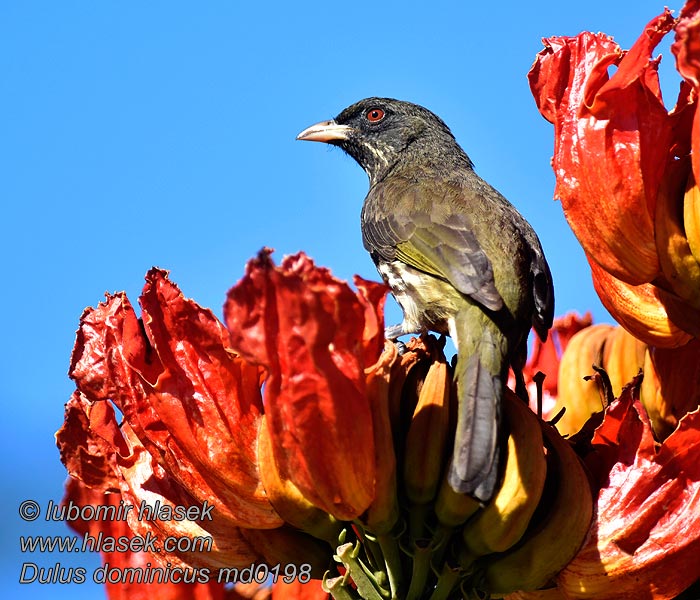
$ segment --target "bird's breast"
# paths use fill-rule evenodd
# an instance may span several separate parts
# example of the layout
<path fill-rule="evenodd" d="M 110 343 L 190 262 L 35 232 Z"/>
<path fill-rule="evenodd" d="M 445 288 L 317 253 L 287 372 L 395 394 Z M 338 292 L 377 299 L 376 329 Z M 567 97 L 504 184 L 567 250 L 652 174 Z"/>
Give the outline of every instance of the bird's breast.
<path fill-rule="evenodd" d="M 391 261 L 381 261 L 377 261 L 377 269 L 390 288 L 396 300 L 404 312 L 404 327 L 406 331 L 417 332 L 429 330 L 447 334 L 447 320 L 457 311 L 451 297 L 454 293 L 449 284 L 397 260 Z"/>

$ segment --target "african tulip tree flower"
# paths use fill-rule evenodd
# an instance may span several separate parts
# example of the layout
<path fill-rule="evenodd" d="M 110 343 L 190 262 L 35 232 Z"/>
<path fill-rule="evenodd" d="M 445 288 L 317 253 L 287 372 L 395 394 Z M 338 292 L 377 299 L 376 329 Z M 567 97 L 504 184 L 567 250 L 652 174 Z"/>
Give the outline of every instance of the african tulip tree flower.
<path fill-rule="evenodd" d="M 247 321 L 250 347 L 273 349 L 275 361 L 256 366 L 233 351 L 230 332 L 209 312 L 184 297 L 163 271 L 151 269 L 141 298 L 142 316 L 139 320 L 124 294 L 116 294 L 82 316 L 69 372 L 78 388 L 66 407 L 66 421 L 56 437 L 69 473 L 97 492 L 118 492 L 129 505 L 139 506 L 143 502 L 164 506 L 209 505 L 216 518 L 196 522 L 171 520 L 150 521 L 129 513 L 129 525 L 134 533 L 209 538 L 214 545 L 199 553 L 168 556 L 170 562 L 215 570 L 225 566 L 248 566 L 255 562 L 310 564 L 319 578 L 327 564 L 318 562 L 320 541 L 286 526 L 265 489 L 258 461 L 258 433 L 265 428 L 283 458 L 294 452 L 303 465 L 285 474 L 288 485 L 308 490 L 315 503 L 326 510 L 313 531 L 334 531 L 332 513 L 342 519 L 355 519 L 370 506 L 377 474 L 369 399 L 365 394 L 365 368 L 378 361 L 383 342 L 380 306 L 385 295 L 384 286 L 358 280 L 358 294 L 300 255 L 286 259 L 281 268 L 274 268 L 265 251 L 249 265 L 248 273 L 236 290 L 242 290 L 251 282 L 265 287 L 270 301 L 266 306 L 267 331 L 253 327 L 263 303 L 253 294 L 231 292 L 226 316 Z M 302 497 L 293 497 L 279 508 L 284 515 L 292 507 L 306 513 L 313 507 Z M 294 381 L 279 395 L 275 380 Z M 269 423 L 282 419 L 280 437 Z M 281 414 L 291 402 L 295 405 L 292 416 Z M 318 348 L 325 349 L 324 360 L 318 360 Z M 284 437 L 289 430 L 295 432 L 295 440 Z M 120 426 L 115 408 L 124 415 Z M 304 306 L 295 312 L 295 298 Z M 288 322 L 278 317 L 282 310 Z"/>
<path fill-rule="evenodd" d="M 501 555 L 488 555 L 465 567 L 455 563 L 472 515 L 489 514 L 473 499 L 452 494 L 443 482 L 453 419 L 452 372 L 435 337 L 410 340 L 400 355 L 395 344 L 383 341 L 384 286 L 356 279 L 357 293 L 300 253 L 275 266 L 266 250 L 248 264 L 244 278 L 229 292 L 224 311 L 226 326 L 179 291 L 162 270 L 150 270 L 140 301 L 143 316 L 139 320 L 123 293 L 83 313 L 70 368 L 78 388 L 66 406 L 66 421 L 56 437 L 71 478 L 65 503 L 195 508 L 192 519 L 138 519 L 135 514 L 116 526 L 137 536 L 211 541 L 205 550 L 180 547 L 163 554 L 136 552 L 118 557 L 103 551 L 104 567 L 184 573 L 189 586 L 168 586 L 156 592 L 153 583 L 107 586 L 110 598 L 155 594 L 175 599 L 224 597 L 218 573 L 257 564 L 296 566 L 315 579 L 306 585 L 274 585 L 271 597 L 322 598 L 329 592 L 341 598 L 350 580 L 366 593 L 369 586 L 402 595 L 408 588 L 456 590 L 459 583 L 481 589 L 480 571 Z M 624 573 L 656 573 L 659 564 L 643 543 L 638 558 L 625 559 L 613 551 L 616 529 L 607 519 L 628 528 L 645 527 L 656 540 L 668 540 L 681 525 L 691 532 L 677 549 L 679 560 L 688 564 L 696 543 L 693 514 L 678 503 L 662 528 L 613 500 L 626 481 L 637 481 L 629 503 L 653 513 L 669 498 L 654 491 L 667 487 L 692 497 L 699 483 L 686 455 L 677 454 L 681 444 L 694 449 L 695 416 L 686 417 L 661 449 L 663 460 L 650 455 L 651 431 L 638 402 L 634 409 L 641 417 L 642 438 L 616 436 L 622 403 L 636 401 L 638 382 L 609 410 L 600 430 L 576 436 L 577 447 L 597 476 L 595 510 L 608 518 L 594 520 L 586 544 L 556 580 L 569 596 L 578 598 L 597 568 L 613 568 L 617 581 L 636 590 Z M 591 328 L 590 321 L 569 316 L 558 320 L 551 341 L 537 346 L 528 364 L 528 379 L 536 368 L 550 375 L 549 393 L 556 399 L 568 378 L 589 374 L 561 368 L 560 358 L 577 345 L 574 340 Z M 521 552 L 547 524 L 547 508 L 556 504 L 551 488 L 531 501 L 541 505 L 538 526 L 528 529 L 513 552 Z M 115 524 L 106 521 L 78 526 L 81 533 L 114 535 Z M 420 565 L 446 560 L 440 576 Z M 593 563 L 592 538 L 606 563 Z M 607 597 L 604 579 L 594 581 L 601 598 Z M 625 461 L 640 451 L 648 463 Z M 385 575 L 365 582 L 368 568 Z M 333 578 L 332 556 L 344 564 Z M 365 458 L 362 465 L 352 458 L 357 451 Z M 578 485 L 590 485 L 582 470 Z M 211 507 L 211 519 L 196 510 Z M 345 445 L 354 435 L 360 447 Z M 547 577 L 536 585 L 553 585 Z M 322 586 L 318 579 L 331 569 Z M 682 473 L 681 484 L 670 480 Z"/>
<path fill-rule="evenodd" d="M 545 595 L 524 593 L 513 594 L 513 600 L 568 600 L 577 599 L 618 600 L 642 598 L 671 599 L 700 579 L 700 412 L 697 393 L 700 359 L 700 347 L 696 340 L 678 349 L 649 348 L 620 327 L 583 323 L 572 314 L 555 321 L 556 348 L 554 341 L 534 350 L 525 376 L 542 367 L 558 373 L 557 384 L 549 388 L 555 402 L 548 415 L 558 417 L 557 428 L 570 435 L 591 476 L 596 510 L 586 542 L 571 562 L 558 575 Z M 614 391 L 620 397 L 606 406 Z M 563 418 L 556 413 L 566 407 Z M 644 378 L 637 375 L 643 367 Z M 620 391 L 620 381 L 627 382 Z"/>
<path fill-rule="evenodd" d="M 697 408 L 697 338 L 700 334 L 699 166 L 698 65 L 700 61 L 700 1 L 687 2 L 676 21 L 668 10 L 651 21 L 633 47 L 625 53 L 607 35 L 590 33 L 547 39 L 530 72 L 530 84 L 541 114 L 555 125 L 554 169 L 556 177 L 555 196 L 561 200 L 567 219 L 588 256 L 595 288 L 603 303 L 630 335 L 604 324 L 581 330 L 571 341 L 563 355 L 559 371 L 558 404 L 572 406 L 574 419 L 560 425 L 573 434 L 578 428 L 577 445 L 594 477 L 597 490 L 596 515 L 584 547 L 557 579 L 560 597 L 608 599 L 646 597 L 671 599 L 699 578 L 700 521 L 697 500 L 700 493 L 699 460 L 700 420 Z M 676 107 L 669 112 L 662 101 L 657 72 L 658 60 L 650 58 L 656 45 L 669 31 L 676 31 L 672 50 L 683 79 Z M 637 367 L 645 374 L 624 389 L 615 404 L 604 406 Z M 605 369 L 592 380 L 604 384 L 602 393 L 581 377 L 592 374 L 591 362 Z M 586 415 L 596 412 L 585 425 Z"/>
<path fill-rule="evenodd" d="M 698 580 L 700 567 L 700 410 L 689 413 L 681 420 L 677 429 L 660 445 L 655 441 L 648 417 L 638 399 L 639 381 L 626 388 L 620 398 L 607 409 L 603 423 L 596 431 L 585 459 L 598 490 L 596 515 L 587 541 L 576 557 L 558 576 L 557 585 L 565 598 L 605 600 L 641 598 L 671 599 Z"/>
<path fill-rule="evenodd" d="M 115 558 L 103 551 L 104 568 L 130 566 L 146 577 L 163 569 L 184 574 L 191 594 L 216 597 L 222 592 L 218 574 L 256 564 L 291 565 L 317 580 L 329 569 L 323 586 L 339 596 L 350 582 L 366 593 L 369 588 L 388 590 L 395 595 L 436 586 L 449 590 L 459 582 L 451 576 L 439 577 L 417 565 L 449 559 L 442 548 L 461 545 L 463 524 L 479 507 L 477 500 L 451 492 L 445 482 L 450 436 L 454 435 L 453 374 L 437 339 L 431 336 L 412 339 L 401 348 L 383 338 L 383 309 L 386 287 L 356 278 L 356 292 L 302 254 L 285 258 L 278 268 L 265 250 L 248 264 L 244 278 L 228 293 L 224 309 L 225 325 L 180 292 L 161 269 L 150 270 L 140 301 L 142 313 L 139 319 L 124 294 L 115 294 L 82 315 L 69 372 L 78 387 L 66 406 L 65 422 L 56 438 L 71 478 L 65 503 L 160 507 L 168 512 L 184 506 L 195 512 L 186 519 L 143 519 L 133 510 L 120 525 L 138 537 L 160 540 L 171 538 L 209 541 L 207 548 L 159 547 Z M 325 594 L 317 581 L 307 587 L 275 585 L 272 597 L 284 597 L 306 588 L 305 596 Z M 78 531 L 112 533 L 114 524 L 103 521 Z M 447 510 L 451 522 L 430 537 Z M 125 591 L 114 584 L 107 589 L 112 598 Z M 148 579 L 138 593 L 146 596 L 154 583 Z M 180 587 L 172 598 L 187 597 Z M 342 567 L 332 567 L 334 554 Z M 530 499 L 533 511 L 540 496 Z M 377 572 L 368 583 L 366 572 Z"/>
<path fill-rule="evenodd" d="M 694 0 L 687 3 L 676 21 L 668 10 L 651 21 L 631 49 L 625 53 L 611 38 L 603 34 L 583 33 L 575 37 L 548 37 L 529 74 L 531 88 L 541 114 L 556 126 L 553 165 L 556 177 L 555 196 L 561 200 L 565 216 L 589 258 L 596 290 L 605 306 L 620 323 L 639 339 L 654 346 L 676 347 L 700 335 L 700 199 L 697 184 L 700 179 L 700 131 L 698 111 L 700 48 L 700 4 Z M 669 112 L 662 101 L 657 70 L 659 60 L 650 58 L 655 47 L 668 32 L 675 31 L 676 38 L 672 48 L 683 81 L 675 108 Z M 618 67 L 612 75 L 607 74 L 610 67 Z"/>

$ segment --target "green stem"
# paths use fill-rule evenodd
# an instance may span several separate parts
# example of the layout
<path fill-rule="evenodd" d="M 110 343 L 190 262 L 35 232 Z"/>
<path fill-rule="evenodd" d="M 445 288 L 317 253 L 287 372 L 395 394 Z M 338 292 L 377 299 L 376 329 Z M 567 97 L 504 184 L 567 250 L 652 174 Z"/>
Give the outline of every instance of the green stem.
<path fill-rule="evenodd" d="M 430 600 L 446 600 L 460 580 L 460 569 L 450 567 L 450 565 L 446 563 L 440 573 L 436 587 L 430 597 Z"/>
<path fill-rule="evenodd" d="M 347 570 L 346 576 L 350 577 L 357 587 L 357 591 L 364 600 L 385 600 L 373 577 L 357 558 L 361 547 L 359 543 L 355 546 L 349 542 L 338 547 L 336 551 L 338 560 L 343 563 Z"/>
<path fill-rule="evenodd" d="M 392 599 L 397 599 L 403 580 L 403 573 L 397 540 L 390 534 L 382 534 L 377 536 L 377 541 L 384 557 L 384 561 L 391 592 Z"/>
<path fill-rule="evenodd" d="M 414 547 L 412 576 L 410 586 L 405 600 L 416 600 L 423 596 L 430 571 L 430 562 L 432 549 L 429 543 L 424 540 L 422 541 L 416 541 Z"/>
<path fill-rule="evenodd" d="M 358 529 L 363 547 L 364 547 L 369 566 L 370 566 L 374 572 L 384 571 L 384 559 L 382 549 L 376 537 L 371 532 L 365 531 L 361 526 Z"/>
<path fill-rule="evenodd" d="M 437 528 L 436 528 L 431 541 L 431 546 L 433 550 L 432 561 L 434 565 L 439 565 L 443 562 L 445 553 L 448 547 L 448 543 L 455 529 L 454 527 L 438 524 Z"/>
<path fill-rule="evenodd" d="M 429 506 L 426 504 L 413 504 L 410 509 L 409 514 L 409 534 L 412 540 L 424 539 L 425 535 L 425 526 L 428 514 Z"/>

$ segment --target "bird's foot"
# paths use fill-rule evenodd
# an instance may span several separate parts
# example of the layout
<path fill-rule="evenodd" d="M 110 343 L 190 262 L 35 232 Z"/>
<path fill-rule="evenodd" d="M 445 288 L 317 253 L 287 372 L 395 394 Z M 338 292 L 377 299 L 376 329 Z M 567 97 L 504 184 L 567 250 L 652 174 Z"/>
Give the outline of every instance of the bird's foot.
<path fill-rule="evenodd" d="M 385 338 L 389 340 L 396 341 L 400 337 L 410 332 L 405 332 L 403 324 L 398 324 L 385 328 Z"/>
<path fill-rule="evenodd" d="M 407 348 L 406 344 L 398 339 L 400 336 L 407 335 L 414 332 L 406 331 L 403 323 L 395 325 L 385 328 L 385 338 L 393 342 L 397 348 L 398 354 L 402 355 L 406 352 Z"/>

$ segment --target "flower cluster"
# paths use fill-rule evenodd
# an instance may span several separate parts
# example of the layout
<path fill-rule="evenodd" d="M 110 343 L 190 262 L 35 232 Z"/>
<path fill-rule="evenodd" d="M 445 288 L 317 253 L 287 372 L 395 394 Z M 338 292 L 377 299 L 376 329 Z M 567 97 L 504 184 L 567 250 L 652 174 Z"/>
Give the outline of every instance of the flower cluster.
<path fill-rule="evenodd" d="M 587 254 L 596 291 L 609 311 L 622 326 L 592 325 L 577 332 L 559 352 L 558 389 L 554 412 L 567 408 L 557 427 L 571 434 L 592 475 L 597 496 L 596 511 L 589 537 L 578 555 L 557 578 L 559 597 L 571 598 L 672 598 L 696 580 L 700 571 L 697 452 L 700 435 L 700 247 L 700 112 L 697 108 L 700 85 L 700 1 L 689 0 L 676 20 L 668 10 L 649 22 L 633 47 L 625 52 L 607 35 L 583 33 L 575 37 L 548 37 L 529 74 L 531 88 L 541 114 L 555 126 L 554 170 L 556 177 L 555 196 L 561 200 L 565 216 Z M 676 106 L 669 112 L 663 104 L 653 49 L 672 30 L 676 38 L 671 48 L 682 80 Z"/>
<path fill-rule="evenodd" d="M 357 279 L 358 294 L 303 256 L 287 257 L 280 268 L 274 267 L 266 250 L 249 264 L 245 278 L 229 293 L 225 310 L 228 330 L 211 312 L 186 299 L 161 269 L 150 270 L 140 302 L 143 316 L 138 318 L 127 298 L 119 293 L 83 313 L 69 371 L 78 388 L 66 406 L 65 422 L 56 439 L 70 476 L 95 492 L 117 495 L 135 507 L 144 501 L 170 507 L 207 503 L 214 506 L 214 520 L 144 520 L 129 512 L 128 524 L 133 533 L 211 538 L 213 546 L 203 553 L 174 552 L 167 557 L 170 564 L 216 571 L 223 567 L 243 567 L 255 563 L 311 565 L 314 578 L 321 578 L 330 559 L 323 539 L 338 540 L 337 519 L 351 522 L 369 509 L 388 460 L 381 456 L 380 428 L 374 427 L 371 400 L 379 402 L 379 390 L 387 360 L 378 361 L 384 343 L 381 310 L 386 291 L 382 285 Z"/>
<path fill-rule="evenodd" d="M 689 0 L 677 20 L 667 11 L 650 22 L 635 45 L 626 53 L 603 34 L 548 38 L 529 75 L 540 112 L 555 125 L 556 194 L 589 259 L 596 291 L 622 328 L 568 315 L 557 320 L 546 343 L 536 340 L 525 371 L 533 411 L 507 389 L 504 400 L 503 473 L 493 499 L 484 505 L 449 488 L 445 475 L 455 425 L 454 374 L 438 339 L 428 335 L 399 346 L 384 339 L 383 307 L 387 287 L 356 278 L 355 290 L 301 253 L 274 264 L 267 248 L 248 263 L 244 277 L 227 293 L 223 322 L 184 295 L 161 269 L 150 270 L 140 301 L 140 318 L 124 294 L 115 294 L 82 315 L 69 371 L 76 385 L 56 440 L 70 477 L 65 499 L 78 505 L 211 506 L 213 518 L 141 519 L 132 511 L 125 521 L 77 521 L 80 534 L 210 540 L 206 552 L 183 545 L 146 552 L 103 553 L 104 562 L 116 567 L 164 566 L 183 574 L 181 582 L 139 581 L 107 584 L 109 598 L 222 599 L 247 598 L 452 598 L 491 594 L 495 597 L 569 599 L 673 598 L 696 581 L 700 570 L 700 238 L 700 110 L 700 0 Z M 683 80 L 676 108 L 667 112 L 661 98 L 653 49 L 668 32 L 675 31 L 673 50 Z M 312 580 L 232 587 L 219 574 L 257 564 L 293 566 Z"/>
<path fill-rule="evenodd" d="M 625 52 L 609 36 L 586 32 L 574 37 L 552 37 L 544 40 L 545 49 L 539 54 L 529 74 L 530 85 L 541 114 L 556 127 L 553 166 L 556 177 L 555 196 L 561 200 L 566 218 L 589 259 L 595 288 L 611 315 L 638 339 L 656 347 L 678 347 L 700 334 L 700 243 L 700 113 L 696 110 L 700 85 L 700 9 L 697 1 L 689 0 L 676 21 L 668 10 L 651 21 L 631 49 Z M 658 76 L 658 59 L 652 59 L 652 52 L 664 36 L 674 30 L 676 38 L 672 48 L 679 71 L 683 78 L 676 106 L 669 112 L 663 104 Z M 617 68 L 612 77 L 607 73 L 611 67 Z"/>

